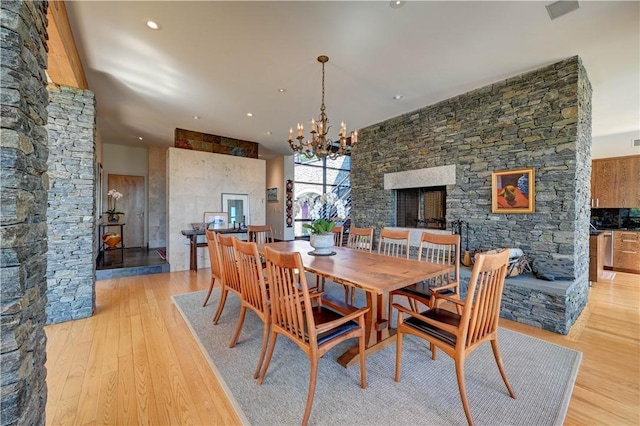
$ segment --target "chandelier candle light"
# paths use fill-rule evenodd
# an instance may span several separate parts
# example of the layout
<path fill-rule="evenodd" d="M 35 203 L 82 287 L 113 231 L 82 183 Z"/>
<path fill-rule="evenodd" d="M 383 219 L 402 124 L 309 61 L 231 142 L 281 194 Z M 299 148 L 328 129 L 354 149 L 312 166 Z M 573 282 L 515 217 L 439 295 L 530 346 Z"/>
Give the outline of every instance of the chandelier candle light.
<path fill-rule="evenodd" d="M 315 157 L 321 159 L 325 157 L 335 160 L 338 156 L 348 154 L 351 148 L 357 141 L 357 130 L 351 133 L 349 139 L 347 136 L 346 126 L 344 122 L 341 123 L 339 134 L 339 141 L 335 143 L 327 136 L 330 128 L 328 119 L 325 112 L 325 105 L 324 101 L 325 89 L 325 63 L 329 60 L 328 56 L 322 55 L 316 59 L 322 64 L 322 99 L 320 111 L 320 116 L 317 123 L 313 118 L 311 122 L 311 139 L 303 143 L 304 137 L 304 129 L 302 124 L 297 123 L 297 143 L 293 138 L 293 129 L 289 129 L 289 137 L 288 142 L 292 150 L 303 154 L 309 159 Z"/>

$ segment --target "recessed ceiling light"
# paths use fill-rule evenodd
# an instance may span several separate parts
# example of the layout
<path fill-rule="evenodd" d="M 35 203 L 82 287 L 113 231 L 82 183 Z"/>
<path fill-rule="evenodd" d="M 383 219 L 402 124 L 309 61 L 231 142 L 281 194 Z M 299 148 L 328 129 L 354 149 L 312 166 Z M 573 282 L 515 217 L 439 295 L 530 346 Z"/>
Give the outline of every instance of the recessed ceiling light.
<path fill-rule="evenodd" d="M 398 94 L 393 97 L 394 100 L 399 100 L 403 98 L 403 95 Z"/>
<path fill-rule="evenodd" d="M 156 23 L 155 21 L 149 20 L 146 23 L 147 27 L 153 30 L 160 30 L 161 28 L 160 24 Z"/>
<path fill-rule="evenodd" d="M 268 135 L 272 135 L 272 131 L 267 131 L 266 134 Z"/>
<path fill-rule="evenodd" d="M 250 112 L 246 114 L 248 117 L 253 117 L 253 113 Z"/>
<path fill-rule="evenodd" d="M 193 119 L 197 120 L 200 119 L 200 116 L 195 115 L 194 114 Z"/>
<path fill-rule="evenodd" d="M 139 140 L 143 140 L 143 137 L 139 136 L 138 138 Z"/>
<path fill-rule="evenodd" d="M 282 93 L 286 92 L 286 89 L 284 88 L 280 88 L 279 87 L 278 92 Z"/>
<path fill-rule="evenodd" d="M 394 1 L 390 1 L 390 7 L 394 9 L 398 9 L 402 7 L 405 3 L 405 1 L 393 0 Z"/>

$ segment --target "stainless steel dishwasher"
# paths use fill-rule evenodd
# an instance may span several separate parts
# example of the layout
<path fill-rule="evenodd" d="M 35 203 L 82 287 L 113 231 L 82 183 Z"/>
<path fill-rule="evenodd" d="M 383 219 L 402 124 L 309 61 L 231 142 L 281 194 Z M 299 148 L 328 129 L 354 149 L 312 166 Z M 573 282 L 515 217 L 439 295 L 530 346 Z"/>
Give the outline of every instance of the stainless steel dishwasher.
<path fill-rule="evenodd" d="M 614 241 L 613 236 L 613 231 L 603 231 L 604 241 L 604 252 L 603 267 L 613 268 L 613 245 Z"/>

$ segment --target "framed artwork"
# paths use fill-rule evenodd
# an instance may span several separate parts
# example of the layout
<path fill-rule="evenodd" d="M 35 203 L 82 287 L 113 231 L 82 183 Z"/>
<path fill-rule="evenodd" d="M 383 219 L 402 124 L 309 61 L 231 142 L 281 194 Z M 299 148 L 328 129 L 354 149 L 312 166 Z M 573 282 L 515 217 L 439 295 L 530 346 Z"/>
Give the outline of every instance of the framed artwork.
<path fill-rule="evenodd" d="M 249 198 L 247 194 L 242 194 L 222 193 L 222 211 L 228 213 L 228 222 L 234 227 L 250 224 L 249 207 Z"/>
<path fill-rule="evenodd" d="M 277 202 L 278 200 L 278 188 L 276 187 L 274 188 L 268 188 L 267 191 L 267 201 L 270 202 Z"/>
<path fill-rule="evenodd" d="M 207 225 L 207 229 L 225 229 L 229 228 L 228 213 L 224 212 L 204 212 L 203 221 Z"/>
<path fill-rule="evenodd" d="M 531 213 L 535 211 L 535 177 L 533 168 L 515 170 L 492 172 L 492 213 Z"/>

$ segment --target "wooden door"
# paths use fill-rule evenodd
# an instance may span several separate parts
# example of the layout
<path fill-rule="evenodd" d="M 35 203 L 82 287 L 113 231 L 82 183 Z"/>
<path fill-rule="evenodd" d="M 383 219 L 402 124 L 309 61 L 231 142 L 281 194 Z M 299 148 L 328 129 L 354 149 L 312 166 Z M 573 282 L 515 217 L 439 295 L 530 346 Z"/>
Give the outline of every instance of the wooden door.
<path fill-rule="evenodd" d="M 115 189 L 124 195 L 121 199 L 117 201 L 117 210 L 124 212 L 124 216 L 119 220 L 126 224 L 123 229 L 123 240 L 124 246 L 128 248 L 145 246 L 144 241 L 145 194 L 144 177 L 139 176 L 108 174 L 108 184 L 105 193 L 111 189 Z"/>

